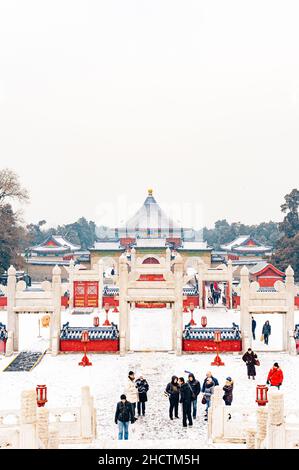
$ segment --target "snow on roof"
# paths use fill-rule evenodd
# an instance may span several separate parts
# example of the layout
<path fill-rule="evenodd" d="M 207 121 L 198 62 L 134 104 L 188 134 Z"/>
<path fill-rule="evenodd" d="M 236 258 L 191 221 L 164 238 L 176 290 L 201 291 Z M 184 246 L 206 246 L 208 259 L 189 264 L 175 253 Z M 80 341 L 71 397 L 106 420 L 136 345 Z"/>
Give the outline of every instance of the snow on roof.
<path fill-rule="evenodd" d="M 252 274 L 254 274 L 260 271 L 266 267 L 269 263 L 265 262 L 267 261 L 262 261 L 260 262 L 259 262 L 249 269 L 249 272 Z"/>
<path fill-rule="evenodd" d="M 126 228 L 135 230 L 148 228 L 153 229 L 166 229 L 179 228 L 178 224 L 172 220 L 164 213 L 155 199 L 152 194 L 152 190 L 148 190 L 148 195 L 141 208 L 137 211 L 135 215 L 128 220 L 124 225 Z"/>
<path fill-rule="evenodd" d="M 188 242 L 184 242 L 182 247 L 178 248 L 178 251 L 183 250 L 212 250 L 212 248 L 209 248 L 206 241 L 196 242 L 190 241 Z"/>
<path fill-rule="evenodd" d="M 241 236 L 228 243 L 221 245 L 221 248 L 227 250 L 231 250 L 232 248 L 232 247 L 241 245 L 242 243 L 246 242 L 246 241 L 249 237 L 249 235 L 243 235 L 245 236 Z"/>
<path fill-rule="evenodd" d="M 164 238 L 152 238 L 154 239 L 146 238 L 138 238 L 140 239 L 136 239 L 136 248 L 145 248 L 149 247 L 153 248 L 155 247 L 159 248 L 161 247 L 165 248 L 166 246 L 166 239 Z"/>
<path fill-rule="evenodd" d="M 72 250 L 79 250 L 81 248 L 80 245 L 75 245 L 68 241 L 64 238 L 61 236 L 53 235 L 52 238 L 59 244 L 63 246 L 67 246 Z"/>
<path fill-rule="evenodd" d="M 237 247 L 232 247 L 232 251 L 239 252 L 258 252 L 271 251 L 272 249 L 272 247 L 266 246 L 235 246 Z"/>
<path fill-rule="evenodd" d="M 92 246 L 91 250 L 104 250 L 102 251 L 109 250 L 120 250 L 122 249 L 120 246 L 119 242 L 95 242 L 93 248 Z"/>

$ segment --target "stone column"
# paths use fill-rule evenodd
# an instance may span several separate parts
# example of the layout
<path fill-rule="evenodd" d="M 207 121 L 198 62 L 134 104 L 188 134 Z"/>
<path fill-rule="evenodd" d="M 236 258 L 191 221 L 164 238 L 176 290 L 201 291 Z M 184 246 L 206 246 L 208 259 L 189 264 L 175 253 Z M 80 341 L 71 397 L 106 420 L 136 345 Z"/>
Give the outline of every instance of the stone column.
<path fill-rule="evenodd" d="M 263 407 L 258 407 L 257 412 L 256 410 L 257 426 L 257 430 L 256 434 L 255 447 L 256 449 L 260 449 L 262 446 L 262 444 L 266 437 L 267 433 L 267 428 L 268 412 L 267 408 Z"/>
<path fill-rule="evenodd" d="M 44 448 L 48 448 L 49 432 L 49 413 L 48 409 L 44 408 L 38 408 L 37 411 L 37 435 L 39 440 L 44 447 Z"/>
<path fill-rule="evenodd" d="M 48 449 L 58 449 L 59 447 L 59 432 L 58 423 L 51 423 L 49 426 L 49 434 L 48 445 Z"/>
<path fill-rule="evenodd" d="M 214 394 L 212 395 L 211 404 L 208 415 L 208 437 L 212 439 L 213 442 L 218 442 L 223 439 L 224 429 L 224 411 L 223 390 L 219 385 L 214 388 Z"/>
<path fill-rule="evenodd" d="M 233 269 L 232 260 L 228 260 L 227 269 L 228 267 L 228 278 L 229 290 L 230 308 L 232 308 L 232 296 L 233 278 Z"/>
<path fill-rule="evenodd" d="M 166 250 L 166 259 L 165 266 L 168 271 L 172 270 L 171 269 L 171 251 L 169 247 L 167 247 Z"/>
<path fill-rule="evenodd" d="M 94 414 L 93 403 L 93 399 L 90 394 L 90 390 L 88 386 L 81 387 L 81 400 L 80 415 L 81 435 L 81 439 L 90 441 L 94 438 L 93 432 L 94 428 L 93 421 Z"/>
<path fill-rule="evenodd" d="M 174 266 L 175 293 L 175 299 L 173 311 L 173 346 L 177 355 L 182 355 L 182 344 L 183 322 L 183 260 L 180 254 L 177 253 Z"/>
<path fill-rule="evenodd" d="M 99 286 L 98 299 L 98 303 L 100 310 L 103 306 L 103 293 L 104 283 L 103 274 L 104 270 L 103 261 L 101 258 L 98 262 L 97 267 L 99 278 Z"/>
<path fill-rule="evenodd" d="M 133 247 L 131 250 L 131 271 L 135 270 L 136 260 L 136 249 Z"/>
<path fill-rule="evenodd" d="M 120 355 L 123 356 L 126 354 L 127 348 L 128 310 L 127 299 L 128 277 L 128 271 L 126 255 L 122 254 L 119 259 L 119 321 L 120 343 Z"/>
<path fill-rule="evenodd" d="M 241 278 L 240 306 L 240 325 L 242 336 L 242 342 L 243 352 L 247 351 L 247 350 L 251 345 L 251 330 L 249 310 L 250 288 L 249 275 L 249 271 L 247 267 L 243 266 L 240 272 Z"/>
<path fill-rule="evenodd" d="M 12 343 L 6 345 L 6 355 L 9 356 L 13 354 L 13 351 L 18 351 L 18 330 L 17 325 L 18 319 L 17 315 L 14 310 L 16 299 L 15 301 L 16 293 L 16 269 L 11 265 L 7 272 L 8 273 L 7 288 L 7 330 L 11 335 L 12 339 Z"/>
<path fill-rule="evenodd" d="M 295 293 L 294 276 L 294 272 L 291 266 L 288 266 L 285 272 L 286 276 L 285 280 L 286 294 L 286 298 L 288 310 L 286 315 L 285 336 L 284 340 L 284 344 L 289 353 L 293 355 L 297 355 L 296 354 L 293 342 L 295 342 L 293 337 L 294 331 L 294 297 Z"/>
<path fill-rule="evenodd" d="M 269 399 L 268 408 L 268 412 L 267 439 L 266 441 L 267 449 L 278 449 L 285 448 L 286 443 L 285 432 L 284 404 L 283 393 L 273 388 L 272 388 L 268 395 Z"/>
<path fill-rule="evenodd" d="M 198 281 L 199 299 L 199 308 L 203 308 L 203 295 L 204 291 L 203 286 L 203 274 L 205 269 L 205 265 L 201 258 L 200 260 L 199 258 L 197 265 L 198 277 Z"/>
<path fill-rule="evenodd" d="M 26 390 L 21 393 L 21 404 L 20 427 L 20 449 L 34 449 L 38 448 L 37 429 L 37 413 L 36 394 L 35 390 Z"/>
<path fill-rule="evenodd" d="M 68 271 L 69 273 L 69 286 L 70 294 L 69 303 L 69 307 L 71 310 L 74 306 L 74 276 L 75 264 L 73 258 L 70 262 Z"/>
<path fill-rule="evenodd" d="M 256 435 L 256 430 L 253 428 L 248 428 L 246 431 L 246 448 L 249 449 L 255 449 Z"/>
<path fill-rule="evenodd" d="M 51 320 L 51 349 L 52 355 L 57 355 L 59 351 L 60 334 L 61 326 L 61 269 L 57 265 L 53 268 L 52 285 L 53 312 Z"/>

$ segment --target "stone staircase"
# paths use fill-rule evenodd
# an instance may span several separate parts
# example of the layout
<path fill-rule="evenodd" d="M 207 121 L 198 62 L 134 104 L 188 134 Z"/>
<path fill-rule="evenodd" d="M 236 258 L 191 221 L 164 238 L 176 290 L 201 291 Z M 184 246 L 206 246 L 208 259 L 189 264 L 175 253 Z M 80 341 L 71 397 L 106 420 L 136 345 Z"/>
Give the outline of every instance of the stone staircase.
<path fill-rule="evenodd" d="M 31 371 L 42 359 L 46 352 L 47 351 L 21 351 L 3 371 L 12 372 L 27 371 Z"/>

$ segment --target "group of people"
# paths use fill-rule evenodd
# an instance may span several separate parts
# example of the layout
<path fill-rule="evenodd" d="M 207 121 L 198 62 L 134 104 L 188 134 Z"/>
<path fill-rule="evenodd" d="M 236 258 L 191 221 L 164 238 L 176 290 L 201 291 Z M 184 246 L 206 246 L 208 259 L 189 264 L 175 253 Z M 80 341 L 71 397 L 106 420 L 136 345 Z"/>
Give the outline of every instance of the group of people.
<path fill-rule="evenodd" d="M 136 416 L 136 404 L 137 406 L 137 411 L 139 418 L 141 415 L 145 416 L 147 397 L 147 393 L 149 389 L 148 381 L 141 375 L 136 381 L 134 372 L 130 371 L 128 375 L 128 380 L 125 393 L 120 396 L 120 402 L 117 403 L 115 415 L 115 423 L 119 426 L 118 440 L 126 439 L 127 441 L 128 437 L 129 422 L 134 423 L 138 419 Z"/>
<path fill-rule="evenodd" d="M 201 402 L 205 407 L 204 421 L 208 421 L 208 413 L 215 387 L 219 385 L 219 381 L 208 371 L 202 385 L 192 372 L 185 371 L 188 375 L 187 380 L 183 377 L 172 376 L 171 381 L 167 384 L 164 394 L 169 400 L 169 416 L 170 420 L 179 419 L 179 405 L 181 404 L 182 421 L 183 427 L 192 426 L 194 420 L 197 416 L 197 411 L 198 399 L 201 393 Z M 128 373 L 128 380 L 125 393 L 120 396 L 120 401 L 116 404 L 115 421 L 119 428 L 118 439 L 128 439 L 129 422 L 133 423 L 138 419 L 136 416 L 136 407 L 138 416 L 145 416 L 147 397 L 147 393 L 149 389 L 149 385 L 146 379 L 141 375 L 136 379 L 133 370 Z M 256 374 L 256 368 L 260 363 L 256 353 L 249 347 L 242 359 L 246 363 L 248 379 L 252 378 L 254 381 Z M 283 381 L 283 373 L 276 361 L 267 376 L 267 385 L 274 386 L 279 389 Z M 233 399 L 233 391 L 234 383 L 231 377 L 228 376 L 223 387 L 223 399 L 226 406 L 231 406 Z"/>
<path fill-rule="evenodd" d="M 267 320 L 264 324 L 262 328 L 261 338 L 260 338 L 264 343 L 264 344 L 268 345 L 269 341 L 269 337 L 271 334 L 271 326 L 269 321 Z M 252 319 L 252 334 L 253 340 L 256 340 L 256 336 L 255 332 L 256 328 L 256 321 L 253 316 Z"/>
<path fill-rule="evenodd" d="M 241 359 L 246 363 L 247 369 L 247 373 L 248 379 L 253 378 L 251 379 L 255 380 L 256 373 L 256 366 L 260 366 L 260 362 L 256 353 L 250 348 L 248 349 Z M 267 377 L 267 383 L 268 385 L 277 387 L 279 389 L 282 384 L 284 376 L 283 377 L 283 372 L 276 361 L 273 366 L 270 370 Z"/>
<path fill-rule="evenodd" d="M 221 297 L 222 291 L 217 281 L 211 283 L 209 289 L 209 293 L 208 300 L 210 304 L 214 305 L 218 304 Z"/>
<path fill-rule="evenodd" d="M 170 406 L 169 407 L 169 416 L 170 420 L 173 420 L 173 411 L 176 418 L 179 418 L 179 403 L 181 404 L 183 427 L 187 427 L 187 420 L 190 427 L 193 425 L 193 419 L 196 419 L 197 411 L 198 398 L 201 392 L 202 394 L 202 398 L 201 403 L 206 405 L 204 421 L 208 420 L 208 410 L 210 406 L 212 396 L 214 392 L 214 388 L 219 385 L 217 378 L 213 377 L 212 372 L 208 371 L 201 387 L 200 382 L 195 377 L 193 373 L 189 372 L 187 381 L 182 377 L 173 376 L 171 380 L 168 384 L 165 391 L 165 395 L 169 397 Z M 233 398 L 233 381 L 231 377 L 227 377 L 223 390 L 224 392 L 223 399 L 226 405 L 231 405 Z"/>

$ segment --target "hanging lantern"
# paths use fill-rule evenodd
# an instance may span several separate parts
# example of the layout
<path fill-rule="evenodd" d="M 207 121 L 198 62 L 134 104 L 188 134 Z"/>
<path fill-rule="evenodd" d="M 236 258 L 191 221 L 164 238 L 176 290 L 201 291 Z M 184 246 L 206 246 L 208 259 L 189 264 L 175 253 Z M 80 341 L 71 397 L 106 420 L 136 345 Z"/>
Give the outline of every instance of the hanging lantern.
<path fill-rule="evenodd" d="M 268 387 L 265 385 L 257 385 L 256 388 L 256 402 L 258 405 L 259 406 L 265 406 L 268 401 L 267 397 Z"/>
<path fill-rule="evenodd" d="M 48 401 L 47 398 L 47 386 L 45 385 L 37 385 L 36 390 L 37 407 L 44 407 L 46 402 Z"/>
<path fill-rule="evenodd" d="M 94 327 L 98 327 L 99 325 L 99 317 L 97 316 L 96 315 L 93 319 L 93 325 Z"/>
<path fill-rule="evenodd" d="M 204 329 L 207 325 L 207 318 L 206 316 L 202 316 L 201 319 L 201 325 Z"/>
<path fill-rule="evenodd" d="M 50 315 L 44 315 L 41 319 L 42 327 L 45 328 L 49 327 L 50 323 Z"/>

